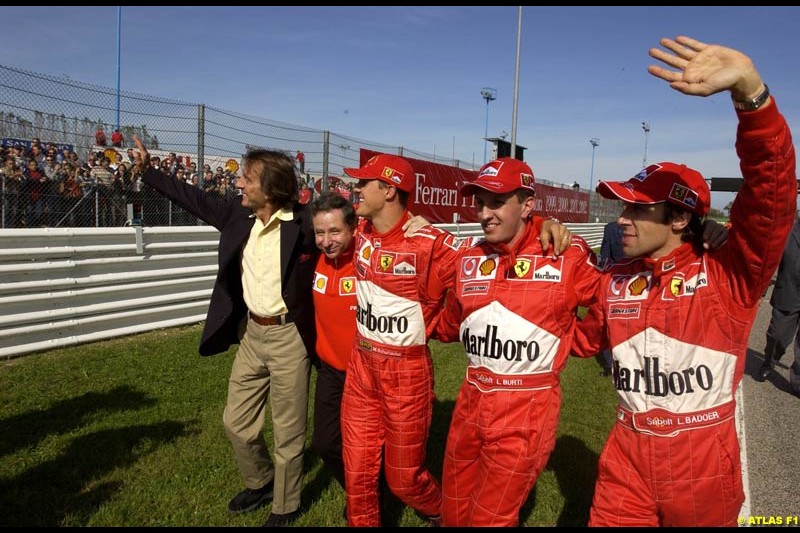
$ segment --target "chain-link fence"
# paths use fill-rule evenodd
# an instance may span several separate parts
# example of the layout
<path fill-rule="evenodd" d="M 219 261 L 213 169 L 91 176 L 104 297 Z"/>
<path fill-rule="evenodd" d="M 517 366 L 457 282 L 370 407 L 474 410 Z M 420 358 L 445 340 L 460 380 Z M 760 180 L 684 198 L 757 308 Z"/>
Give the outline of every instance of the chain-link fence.
<path fill-rule="evenodd" d="M 469 163 L 340 135 L 327 131 L 296 126 L 206 106 L 128 93 L 71 80 L 0 66 L 0 137 L 2 144 L 0 171 L 0 228 L 47 227 L 114 227 L 140 221 L 149 226 L 198 224 L 198 220 L 137 181 L 131 171 L 134 161 L 131 138 L 135 133 L 147 146 L 162 169 L 174 177 L 194 184 L 210 193 L 230 198 L 236 195 L 234 184 L 241 156 L 252 145 L 284 151 L 296 159 L 302 188 L 319 191 L 329 183 L 344 189 L 343 167 L 359 166 L 359 153 L 362 148 L 470 169 Z M 617 202 L 608 202 L 592 192 L 590 221 L 605 221 L 618 212 Z"/>

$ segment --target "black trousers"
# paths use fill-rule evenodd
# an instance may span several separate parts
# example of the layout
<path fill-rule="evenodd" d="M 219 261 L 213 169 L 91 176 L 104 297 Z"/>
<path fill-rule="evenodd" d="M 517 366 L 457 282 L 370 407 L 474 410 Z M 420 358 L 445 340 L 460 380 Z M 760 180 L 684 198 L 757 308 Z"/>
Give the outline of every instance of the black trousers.
<path fill-rule="evenodd" d="M 794 352 L 793 369 L 796 374 L 800 372 L 800 331 L 797 330 L 800 323 L 800 312 L 794 311 L 784 311 L 779 309 L 773 308 L 771 318 L 766 335 L 767 343 L 765 350 L 765 356 L 773 363 L 779 361 L 794 338 Z"/>
<path fill-rule="evenodd" d="M 341 412 L 341 404 L 346 375 L 346 371 L 341 371 L 328 365 L 321 360 L 317 375 L 314 407 L 314 427 L 312 441 L 312 448 L 323 460 L 326 467 L 344 489 L 344 466 L 342 456 L 342 440 L 340 416 Z"/>

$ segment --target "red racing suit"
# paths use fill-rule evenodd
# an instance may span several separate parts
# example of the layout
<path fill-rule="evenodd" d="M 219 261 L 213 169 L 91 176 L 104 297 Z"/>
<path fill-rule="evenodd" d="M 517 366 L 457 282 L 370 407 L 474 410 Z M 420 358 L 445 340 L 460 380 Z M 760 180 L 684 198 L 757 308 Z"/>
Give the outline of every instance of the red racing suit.
<path fill-rule="evenodd" d="M 410 217 L 407 211 L 396 226 L 384 234 L 376 233 L 370 221 L 362 221 L 356 236 L 355 261 L 357 288 L 357 334 L 347 373 L 342 409 L 342 426 L 348 518 L 349 526 L 380 526 L 378 483 L 382 451 L 387 485 L 398 498 L 424 515 L 438 516 L 441 504 L 441 491 L 438 483 L 425 466 L 426 448 L 434 400 L 432 363 L 427 343 L 441 309 L 446 289 L 452 282 L 456 249 L 454 236 L 431 226 L 424 227 L 406 239 L 400 226 Z"/>
<path fill-rule="evenodd" d="M 458 394 L 446 444 L 442 481 L 443 498 L 442 523 L 446 526 L 519 526 L 519 512 L 553 450 L 561 403 L 559 374 L 565 366 L 572 345 L 577 306 L 589 304 L 601 275 L 595 265 L 594 255 L 581 237 L 573 237 L 571 245 L 557 260 L 546 256 L 538 240 L 542 218 L 529 222 L 522 240 L 511 249 L 505 245 L 495 246 L 477 238 L 461 249 L 458 260 L 455 289 L 448 295 L 446 309 L 437 328 L 437 337 L 446 342 L 461 340 L 469 360 L 466 376 Z"/>
<path fill-rule="evenodd" d="M 734 419 L 735 393 L 742 377 L 749 334 L 761 298 L 780 260 L 783 243 L 791 228 L 796 208 L 795 156 L 789 128 L 774 104 L 753 112 L 740 112 L 736 146 L 744 181 L 731 210 L 732 225 L 727 243 L 713 252 L 701 252 L 688 243 L 660 259 L 639 258 L 618 263 L 605 272 L 598 288 L 598 305 L 593 307 L 576 332 L 575 354 L 589 357 L 608 344 L 613 351 L 613 380 L 619 399 L 616 422 L 601 454 L 589 526 L 735 526 L 744 498 L 739 447 Z"/>
<path fill-rule="evenodd" d="M 313 293 L 317 334 L 316 351 L 321 360 L 330 366 L 341 371 L 346 371 L 353 344 L 356 327 L 354 318 L 356 307 L 356 283 L 353 260 L 353 252 L 351 248 L 332 261 L 322 253 L 318 258 L 313 285 Z"/>

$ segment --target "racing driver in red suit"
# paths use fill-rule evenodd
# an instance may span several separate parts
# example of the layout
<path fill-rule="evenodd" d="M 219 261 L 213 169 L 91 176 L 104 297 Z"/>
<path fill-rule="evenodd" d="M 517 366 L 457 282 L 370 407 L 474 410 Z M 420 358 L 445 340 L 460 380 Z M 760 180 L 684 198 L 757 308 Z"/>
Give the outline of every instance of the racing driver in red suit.
<path fill-rule="evenodd" d="M 402 226 L 412 217 L 406 208 L 408 195 L 413 189 L 415 177 L 411 164 L 400 156 L 378 154 L 360 168 L 345 168 L 347 175 L 359 179 L 353 191 L 358 195 L 357 214 L 365 218 L 359 225 L 355 247 L 355 267 L 357 306 L 357 334 L 346 377 L 341 414 L 348 524 L 352 526 L 380 526 L 378 479 L 383 455 L 386 482 L 393 493 L 402 501 L 433 521 L 438 521 L 441 502 L 440 486 L 425 466 L 426 448 L 434 401 L 433 368 L 427 341 L 441 307 L 443 296 L 453 274 L 452 264 L 457 249 L 452 235 L 428 224 L 406 239 Z"/>
<path fill-rule="evenodd" d="M 566 365 L 576 321 L 577 305 L 589 305 L 599 278 L 592 251 L 581 237 L 564 236 L 567 249 L 557 259 L 546 253 L 538 238 L 544 219 L 534 216 L 534 177 L 531 168 L 523 162 L 506 156 L 483 165 L 476 179 L 463 185 L 461 193 L 474 198 L 484 235 L 462 246 L 456 265 L 455 289 L 448 294 L 445 312 L 437 327 L 437 337 L 444 342 L 462 341 L 469 361 L 467 372 L 457 398 L 447 439 L 442 479 L 443 498 L 442 525 L 460 527 L 519 526 L 519 513 L 554 448 L 561 403 L 561 391 L 558 375 Z"/>
<path fill-rule="evenodd" d="M 613 381 L 618 393 L 617 421 L 601 454 L 589 526 L 735 526 L 744 498 L 739 446 L 734 419 L 735 393 L 742 377 L 749 334 L 760 300 L 781 258 L 782 247 L 791 229 L 796 210 L 795 155 L 789 128 L 750 58 L 735 50 L 681 36 L 659 42 L 669 51 L 653 48 L 649 55 L 676 70 L 653 65 L 647 70 L 681 93 L 703 97 L 729 90 L 738 119 L 736 147 L 744 182 L 731 209 L 732 224 L 726 245 L 706 253 L 698 241 L 700 219 L 708 212 L 711 192 L 700 173 L 683 165 L 664 163 L 652 164 L 626 182 L 600 182 L 596 190 L 605 197 L 624 201 L 624 208 L 618 220 L 623 230 L 623 248 L 626 258 L 606 270 L 599 285 L 597 301 L 576 332 L 575 354 L 589 357 L 609 345 L 613 356 Z"/>

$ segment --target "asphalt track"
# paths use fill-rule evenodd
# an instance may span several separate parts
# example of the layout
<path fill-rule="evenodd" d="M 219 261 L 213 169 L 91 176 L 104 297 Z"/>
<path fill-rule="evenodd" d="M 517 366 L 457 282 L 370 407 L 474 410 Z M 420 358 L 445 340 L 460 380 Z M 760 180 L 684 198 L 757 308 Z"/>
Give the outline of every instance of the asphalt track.
<path fill-rule="evenodd" d="M 800 526 L 800 462 L 796 463 L 800 449 L 800 398 L 792 394 L 788 379 L 789 367 L 793 360 L 793 347 L 789 347 L 773 373 L 765 382 L 759 382 L 754 378 L 763 360 L 765 336 L 771 313 L 770 299 L 771 287 L 762 299 L 758 314 L 750 334 L 744 374 L 737 396 L 738 404 L 737 420 L 742 448 L 743 470 L 746 497 L 739 523 L 746 526 L 767 525 Z"/>

